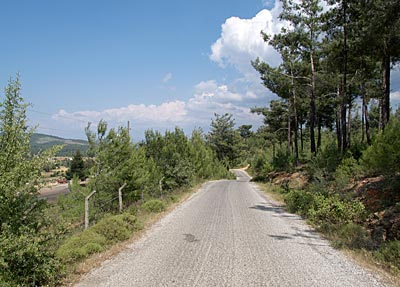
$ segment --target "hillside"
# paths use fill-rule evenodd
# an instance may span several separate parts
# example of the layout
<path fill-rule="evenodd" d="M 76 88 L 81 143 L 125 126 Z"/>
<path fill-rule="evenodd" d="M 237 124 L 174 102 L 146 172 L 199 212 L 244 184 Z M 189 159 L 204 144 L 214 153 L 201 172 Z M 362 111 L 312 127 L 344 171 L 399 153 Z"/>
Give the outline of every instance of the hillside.
<path fill-rule="evenodd" d="M 54 136 L 36 133 L 31 136 L 31 150 L 34 154 L 47 149 L 55 145 L 64 145 L 63 149 L 56 155 L 61 156 L 72 156 L 78 149 L 83 154 L 85 154 L 89 147 L 88 142 L 83 140 L 67 139 L 62 138 Z"/>

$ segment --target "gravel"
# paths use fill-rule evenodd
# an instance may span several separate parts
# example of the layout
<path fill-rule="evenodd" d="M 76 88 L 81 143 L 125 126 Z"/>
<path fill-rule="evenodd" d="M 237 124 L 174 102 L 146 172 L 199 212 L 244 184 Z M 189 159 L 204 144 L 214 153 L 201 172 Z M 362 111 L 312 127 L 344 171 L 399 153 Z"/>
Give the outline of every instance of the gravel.
<path fill-rule="evenodd" d="M 98 268 L 86 275 L 75 287 L 128 286 L 241 286 L 384 286 L 378 279 L 358 266 L 334 249 L 299 217 L 286 212 L 265 197 L 249 179 L 248 175 L 242 171 L 236 171 L 237 181 L 227 180 L 208 182 L 187 201 L 154 225 L 145 236 L 112 259 L 105 262 Z"/>

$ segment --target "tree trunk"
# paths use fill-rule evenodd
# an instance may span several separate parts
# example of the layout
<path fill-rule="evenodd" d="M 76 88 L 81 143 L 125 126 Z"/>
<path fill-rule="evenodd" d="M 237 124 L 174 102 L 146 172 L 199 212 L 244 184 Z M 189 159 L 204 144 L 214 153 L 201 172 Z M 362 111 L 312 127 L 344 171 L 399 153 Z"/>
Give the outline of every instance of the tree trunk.
<path fill-rule="evenodd" d="M 317 150 L 320 149 L 321 145 L 321 132 L 322 126 L 321 115 L 318 115 L 317 118 Z"/>
<path fill-rule="evenodd" d="M 360 86 L 360 88 L 362 99 L 362 109 L 361 122 L 362 139 L 361 141 L 363 145 L 365 141 L 365 130 L 366 112 L 366 100 L 365 85 L 363 82 Z"/>
<path fill-rule="evenodd" d="M 287 139 L 288 141 L 287 146 L 287 150 L 289 156 L 291 152 L 291 118 L 290 111 L 291 113 L 290 108 L 290 98 L 288 101 L 288 122 Z"/>
<path fill-rule="evenodd" d="M 341 131 L 342 135 L 341 148 L 342 153 L 347 149 L 348 145 L 346 135 L 347 137 L 346 124 L 346 115 L 347 93 L 347 8 L 347 2 L 343 3 L 343 16 L 344 20 L 343 25 L 343 84 L 341 92 L 342 94 L 341 118 Z"/>
<path fill-rule="evenodd" d="M 343 92 L 343 90 L 341 90 L 339 91 L 341 100 L 340 107 L 340 114 L 341 116 L 340 121 L 341 126 L 340 130 L 341 136 L 341 144 L 340 148 L 342 153 L 346 150 L 347 146 L 347 130 L 346 123 L 347 109 L 346 104 L 347 106 L 347 100 L 345 95 Z"/>
<path fill-rule="evenodd" d="M 296 89 L 294 83 L 294 78 L 293 71 L 291 68 L 291 83 L 292 87 L 293 103 L 294 123 L 294 138 L 295 158 L 295 163 L 296 167 L 298 164 L 299 153 L 298 146 L 298 126 L 297 109 L 296 104 L 297 106 L 296 93 Z"/>
<path fill-rule="evenodd" d="M 366 130 L 367 144 L 370 145 L 372 144 L 371 140 L 370 127 L 368 116 L 368 109 L 367 106 L 365 111 L 366 119 Z"/>
<path fill-rule="evenodd" d="M 351 115 L 352 109 L 352 100 L 349 98 L 348 118 L 348 120 L 347 127 L 348 125 L 347 132 L 347 147 L 349 148 L 351 145 L 351 131 L 352 117 L 352 113 Z"/>
<path fill-rule="evenodd" d="M 315 97 L 316 85 L 315 87 L 316 82 L 315 75 L 315 71 L 314 58 L 313 51 L 311 51 L 310 56 L 312 80 L 311 81 L 311 85 L 310 106 L 309 121 L 310 135 L 311 153 L 316 154 L 315 133 L 314 134 L 315 122 L 315 115 L 316 111 L 315 102 Z"/>
<path fill-rule="evenodd" d="M 383 131 L 385 127 L 389 120 L 390 116 L 390 69 L 391 71 L 390 64 L 390 56 L 387 52 L 383 57 L 382 64 L 382 95 L 380 101 L 380 110 L 379 129 Z"/>
<path fill-rule="evenodd" d="M 302 153 L 304 150 L 304 145 L 303 130 L 303 126 L 304 125 L 300 124 L 300 133 L 301 149 Z"/>

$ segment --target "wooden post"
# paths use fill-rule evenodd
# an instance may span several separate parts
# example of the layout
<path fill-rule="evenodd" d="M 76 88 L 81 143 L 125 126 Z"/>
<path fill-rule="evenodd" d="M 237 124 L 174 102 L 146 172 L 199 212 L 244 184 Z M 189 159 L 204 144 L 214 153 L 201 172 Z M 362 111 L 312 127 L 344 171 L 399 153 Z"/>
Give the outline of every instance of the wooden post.
<path fill-rule="evenodd" d="M 119 211 L 121 214 L 123 206 L 122 195 L 122 190 L 126 185 L 128 183 L 124 183 L 119 189 L 118 191 L 119 203 Z"/>
<path fill-rule="evenodd" d="M 96 190 L 93 190 L 89 195 L 85 197 L 85 228 L 86 230 L 89 226 L 89 199 L 95 192 L 96 194 Z"/>
<path fill-rule="evenodd" d="M 160 195 L 162 198 L 162 181 L 163 181 L 165 177 L 162 177 L 159 182 L 159 185 Z"/>

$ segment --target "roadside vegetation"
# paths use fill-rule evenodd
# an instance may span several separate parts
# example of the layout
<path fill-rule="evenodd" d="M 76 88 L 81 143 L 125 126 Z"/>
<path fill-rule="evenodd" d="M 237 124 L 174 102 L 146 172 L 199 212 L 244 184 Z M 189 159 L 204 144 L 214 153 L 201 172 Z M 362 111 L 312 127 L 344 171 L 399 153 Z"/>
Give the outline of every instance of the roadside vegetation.
<path fill-rule="evenodd" d="M 74 278 L 73 274 L 79 271 L 79 264 L 93 255 L 106 251 L 118 243 L 126 241 L 155 218 L 186 196 L 193 186 L 197 186 L 206 180 L 231 177 L 228 167 L 238 162 L 229 146 L 222 138 L 221 131 L 236 136 L 238 135 L 230 116 L 216 116 L 211 133 L 205 136 L 201 130 L 194 130 L 189 138 L 180 128 L 162 133 L 148 129 L 143 142 L 133 143 L 126 128 L 108 129 L 106 121 L 101 121 L 94 131 L 89 125 L 86 129 L 90 149 L 86 152 L 90 158 L 84 161 L 81 154 L 77 151 L 64 174 L 69 180 L 70 193 L 59 197 L 57 204 L 51 205 L 38 197 L 38 191 L 44 184 L 44 170 L 50 172 L 57 165 L 52 158 L 63 146 L 56 146 L 39 154 L 31 154 L 29 142 L 34 130 L 27 127 L 26 106 L 20 92 L 20 83 L 18 75 L 15 80 L 11 79 L 5 90 L 5 95 L 0 104 L 0 249 L 0 285 L 5 287 L 24 286 L 54 286 Z M 85 230 L 85 198 L 92 193 L 88 206 L 88 228 Z"/>
<path fill-rule="evenodd" d="M 143 141 L 134 144 L 126 127 L 111 128 L 102 120 L 97 127 L 87 126 L 86 132 L 90 148 L 84 153 L 89 159 L 85 161 L 77 151 L 64 174 L 69 180 L 70 193 L 59 197 L 57 204 L 51 205 L 37 197 L 39 188 L 43 185 L 43 170 L 52 171 L 50 159 L 63 147 L 57 146 L 37 154 L 31 154 L 29 142 L 34 130 L 28 127 L 24 100 L 21 95 L 19 77 L 10 80 L 0 104 L 0 285 L 5 287 L 26 286 L 57 286 L 79 271 L 79 265 L 87 259 L 129 239 L 149 222 L 182 198 L 190 188 L 207 180 L 230 177 L 229 168 L 248 165 L 255 181 L 266 182 L 271 190 L 282 197 L 288 210 L 304 217 L 331 240 L 335 247 L 350 249 L 365 255 L 378 265 L 395 274 L 400 272 L 400 110 L 394 111 L 390 108 L 390 75 L 392 68 L 400 58 L 400 1 L 326 1 L 334 7 L 324 13 L 320 1 L 283 1 L 282 19 L 287 20 L 291 27 L 274 36 L 261 34 L 265 41 L 281 54 L 282 64 L 273 68 L 258 58 L 252 63 L 263 83 L 278 98 L 264 107 L 257 107 L 251 110 L 264 118 L 264 124 L 255 132 L 250 124 L 236 127 L 232 114 L 215 115 L 208 134 L 197 128 L 189 137 L 179 128 L 164 132 L 147 130 Z M 85 199 L 89 194 L 88 229 L 84 227 Z M 78 180 L 86 179 L 82 186 Z"/>
<path fill-rule="evenodd" d="M 398 1 L 339 1 L 282 1 L 283 9 L 280 17 L 288 22 L 289 28 L 273 36 L 262 33 L 263 40 L 281 55 L 282 63 L 277 67 L 273 67 L 257 58 L 253 63 L 265 87 L 279 97 L 267 106 L 252 109 L 264 118 L 264 124 L 247 142 L 252 155 L 248 158 L 255 180 L 268 183 L 266 188 L 284 201 L 288 210 L 302 216 L 330 239 L 335 247 L 350 249 L 364 255 L 372 262 L 398 275 L 400 270 L 400 110 L 393 111 L 390 106 L 390 73 L 400 58 L 400 23 L 399 19 L 400 7 Z M 323 11 L 322 4 L 334 5 L 327 11 Z"/>

